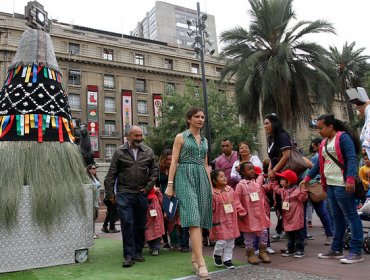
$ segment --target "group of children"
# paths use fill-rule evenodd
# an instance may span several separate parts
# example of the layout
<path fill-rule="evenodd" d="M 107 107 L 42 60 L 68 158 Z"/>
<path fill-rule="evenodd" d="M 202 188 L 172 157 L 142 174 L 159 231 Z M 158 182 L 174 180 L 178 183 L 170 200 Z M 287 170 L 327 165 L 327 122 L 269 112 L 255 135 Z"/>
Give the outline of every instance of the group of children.
<path fill-rule="evenodd" d="M 236 185 L 235 192 L 231 187 L 227 185 L 227 180 L 223 171 L 217 170 L 212 171 L 211 178 L 213 189 L 213 226 L 210 231 L 210 238 L 216 240 L 216 244 L 214 250 L 214 262 L 216 266 L 225 266 L 228 268 L 234 268 L 232 261 L 232 256 L 234 245 L 234 241 L 242 232 L 244 239 L 248 263 L 259 264 L 260 260 L 265 263 L 269 263 L 270 259 L 266 251 L 268 239 L 268 230 L 270 226 L 270 207 L 265 193 L 272 191 L 277 194 L 281 195 L 283 203 L 283 219 L 284 227 L 288 237 L 288 245 L 287 250 L 281 256 L 293 256 L 299 258 L 304 257 L 304 237 L 303 233 L 304 223 L 303 215 L 304 211 L 304 203 L 308 198 L 308 189 L 297 186 L 298 178 L 294 171 L 288 170 L 276 174 L 279 180 L 267 181 L 259 168 L 255 168 L 251 162 L 241 163 L 240 170 L 243 179 Z M 256 256 L 254 244 L 258 239 L 258 256 Z"/>
<path fill-rule="evenodd" d="M 246 250 L 247 260 L 250 264 L 269 263 L 270 259 L 267 253 L 268 231 L 270 224 L 270 208 L 266 193 L 272 191 L 281 196 L 283 201 L 283 219 L 284 227 L 288 237 L 288 244 L 287 249 L 281 256 L 292 256 L 299 258 L 304 256 L 304 236 L 303 232 L 304 224 L 303 214 L 304 210 L 304 203 L 308 198 L 308 190 L 297 186 L 298 177 L 292 170 L 286 170 L 277 174 L 277 179 L 273 181 L 267 181 L 261 170 L 249 162 L 243 162 L 240 167 L 242 178 L 234 189 L 227 185 L 227 179 L 223 171 L 215 170 L 211 172 L 211 178 L 213 189 L 213 199 L 212 203 L 213 215 L 213 225 L 210 231 L 210 239 L 216 241 L 213 254 L 215 265 L 220 267 L 235 268 L 232 262 L 234 243 L 235 239 L 243 234 Z M 145 235 L 150 252 L 154 256 L 158 255 L 162 238 L 165 233 L 164 218 L 161 205 L 164 196 L 159 188 L 154 187 L 148 195 L 147 221 Z M 256 255 L 254 243 L 258 242 L 258 255 Z"/>

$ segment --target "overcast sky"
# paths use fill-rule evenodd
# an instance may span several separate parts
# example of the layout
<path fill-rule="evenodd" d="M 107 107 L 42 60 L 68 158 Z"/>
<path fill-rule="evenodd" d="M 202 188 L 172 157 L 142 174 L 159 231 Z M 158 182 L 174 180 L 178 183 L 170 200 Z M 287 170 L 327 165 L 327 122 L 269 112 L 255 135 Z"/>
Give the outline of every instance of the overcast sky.
<path fill-rule="evenodd" d="M 154 7 L 155 0 L 57 0 L 38 0 L 49 14 L 49 18 L 56 19 L 61 22 L 70 23 L 103 30 L 127 34 L 135 27 L 137 22 L 143 19 L 146 13 Z M 324 19 L 332 23 L 336 29 L 337 35 L 319 35 L 308 39 L 320 42 L 325 48 L 332 44 L 341 49 L 345 41 L 351 42 L 356 40 L 356 47 L 366 47 L 365 54 L 370 54 L 370 36 L 367 31 L 369 24 L 368 19 L 370 3 L 366 0 L 293 0 L 293 7 L 298 20 L 309 20 Z M 214 15 L 216 20 L 216 28 L 218 35 L 223 31 L 239 26 L 248 28 L 250 18 L 248 12 L 250 8 L 248 0 L 230 0 L 226 1 L 218 0 L 164 0 L 162 1 L 196 10 L 196 2 L 200 2 L 201 11 Z M 0 11 L 12 13 L 13 11 L 23 14 L 28 0 L 0 0 Z"/>

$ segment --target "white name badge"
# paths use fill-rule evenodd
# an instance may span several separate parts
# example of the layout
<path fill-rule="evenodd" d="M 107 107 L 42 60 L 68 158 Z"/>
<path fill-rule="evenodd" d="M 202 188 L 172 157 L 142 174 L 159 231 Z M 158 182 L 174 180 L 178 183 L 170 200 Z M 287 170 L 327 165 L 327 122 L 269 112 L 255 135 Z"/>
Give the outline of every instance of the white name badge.
<path fill-rule="evenodd" d="M 224 209 L 226 214 L 233 213 L 233 207 L 231 203 L 225 203 L 224 205 Z"/>
<path fill-rule="evenodd" d="M 250 193 L 250 197 L 252 202 L 259 201 L 259 199 L 260 201 L 259 196 L 257 192 L 252 192 L 254 193 Z"/>
<path fill-rule="evenodd" d="M 290 203 L 288 202 L 283 202 L 282 207 L 283 210 L 287 210 L 288 212 L 290 205 Z"/>
<path fill-rule="evenodd" d="M 157 211 L 155 209 L 151 209 L 153 210 L 150 210 L 150 216 L 153 217 L 157 216 Z"/>

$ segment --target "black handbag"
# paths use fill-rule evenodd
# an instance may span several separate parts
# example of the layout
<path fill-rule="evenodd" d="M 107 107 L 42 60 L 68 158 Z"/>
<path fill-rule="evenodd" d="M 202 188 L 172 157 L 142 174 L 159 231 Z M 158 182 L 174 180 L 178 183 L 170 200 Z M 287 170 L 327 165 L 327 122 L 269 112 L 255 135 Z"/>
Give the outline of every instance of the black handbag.
<path fill-rule="evenodd" d="M 361 178 L 357 175 L 356 174 L 355 181 L 355 190 L 354 194 L 356 199 L 362 200 L 366 198 L 366 195 L 365 190 L 363 186 Z M 327 147 L 327 142 L 326 140 L 325 147 L 325 151 L 328 156 L 343 170 L 344 170 L 344 165 L 337 160 L 333 155 L 328 152 Z"/>

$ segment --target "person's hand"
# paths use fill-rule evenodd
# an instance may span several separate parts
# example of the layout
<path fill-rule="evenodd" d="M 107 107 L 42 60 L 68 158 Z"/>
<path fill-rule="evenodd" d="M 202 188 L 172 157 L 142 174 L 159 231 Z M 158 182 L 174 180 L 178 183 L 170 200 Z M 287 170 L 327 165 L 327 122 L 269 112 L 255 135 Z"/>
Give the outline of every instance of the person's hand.
<path fill-rule="evenodd" d="M 172 197 L 174 194 L 173 185 L 168 184 L 166 189 L 165 191 L 165 195 L 169 197 Z"/>
<path fill-rule="evenodd" d="M 146 188 L 142 188 L 141 190 L 140 188 L 140 192 L 144 193 L 142 194 L 147 194 L 148 192 Z"/>
<path fill-rule="evenodd" d="M 269 179 L 274 180 L 275 178 L 275 172 L 273 170 L 269 170 L 268 173 L 268 175 Z"/>
<path fill-rule="evenodd" d="M 240 172 L 240 165 L 239 165 L 235 167 L 235 169 L 239 174 Z"/>
<path fill-rule="evenodd" d="M 240 215 L 242 214 L 238 214 L 238 218 L 239 220 L 243 220 L 245 218 L 246 214 Z"/>
<path fill-rule="evenodd" d="M 299 185 L 299 187 L 307 189 L 308 187 L 308 182 L 307 182 L 303 180 Z"/>
<path fill-rule="evenodd" d="M 346 192 L 349 193 L 354 193 L 355 191 L 355 184 L 346 183 Z"/>
<path fill-rule="evenodd" d="M 110 202 L 115 205 L 116 204 L 116 200 L 115 196 L 111 196 L 109 199 Z"/>

